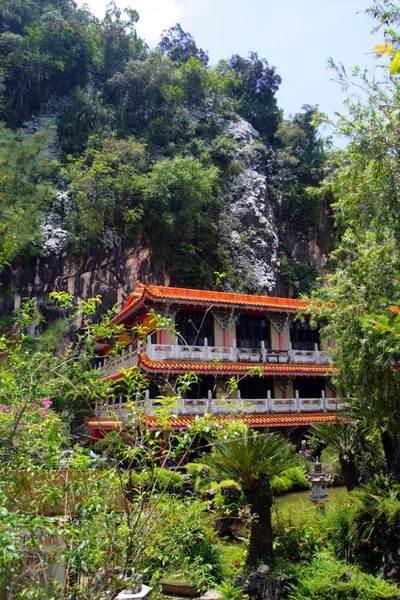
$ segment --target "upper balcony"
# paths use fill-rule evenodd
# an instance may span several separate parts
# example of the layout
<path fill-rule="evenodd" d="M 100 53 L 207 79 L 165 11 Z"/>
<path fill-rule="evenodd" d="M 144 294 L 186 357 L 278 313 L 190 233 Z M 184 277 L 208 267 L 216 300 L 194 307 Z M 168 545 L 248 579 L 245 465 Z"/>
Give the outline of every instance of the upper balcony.
<path fill-rule="evenodd" d="M 202 346 L 179 345 L 176 337 L 173 344 L 158 344 L 148 340 L 146 348 L 146 353 L 151 360 L 172 361 L 213 362 L 211 361 L 238 363 L 267 364 L 307 364 L 322 365 L 329 364 L 329 352 L 319 350 L 316 343 L 314 350 L 293 350 L 290 346 L 288 350 L 266 349 L 263 341 L 260 348 L 237 348 L 234 340 L 232 347 L 209 346 L 206 337 Z M 104 377 L 117 373 L 122 369 L 128 369 L 138 364 L 138 352 L 140 348 L 140 343 L 135 351 L 131 346 L 122 351 L 120 355 L 105 357 L 99 367 Z"/>
<path fill-rule="evenodd" d="M 319 350 L 316 343 L 313 350 L 293 350 L 290 346 L 288 350 L 266 349 L 263 341 L 260 348 L 237 348 L 234 339 L 232 347 L 209 346 L 206 337 L 203 345 L 199 346 L 179 345 L 176 337 L 173 344 L 159 344 L 148 341 L 146 352 L 150 359 L 155 360 L 168 360 L 201 362 L 220 361 L 238 363 L 252 363 L 269 364 L 273 363 L 312 364 L 329 364 L 329 352 Z"/>

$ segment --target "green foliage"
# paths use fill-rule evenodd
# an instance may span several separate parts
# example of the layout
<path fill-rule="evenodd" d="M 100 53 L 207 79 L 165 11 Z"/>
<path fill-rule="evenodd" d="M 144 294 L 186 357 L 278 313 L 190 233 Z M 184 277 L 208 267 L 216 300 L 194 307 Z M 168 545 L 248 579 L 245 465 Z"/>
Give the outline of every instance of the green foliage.
<path fill-rule="evenodd" d="M 373 600 L 388 599 L 399 599 L 400 593 L 396 586 L 372 575 L 365 574 L 356 567 L 347 564 L 336 559 L 329 553 L 325 552 L 318 555 L 310 565 L 305 566 L 300 570 L 297 582 L 291 586 L 292 590 L 288 597 L 292 600 L 346 600 L 350 598 L 357 600 L 362 600 L 366 598 Z"/>
<path fill-rule="evenodd" d="M 218 580 L 221 575 L 221 553 L 211 525 L 211 518 L 205 518 L 203 513 L 204 505 L 198 500 L 181 501 L 171 497 L 165 497 L 161 502 L 151 518 L 149 525 L 156 522 L 156 526 L 152 526 L 146 540 L 146 544 L 140 565 L 140 569 L 146 577 L 150 578 L 165 572 L 170 572 L 172 567 L 178 571 L 182 563 L 197 561 L 207 569 L 207 576 Z"/>
<path fill-rule="evenodd" d="M 217 220 L 219 212 L 218 170 L 214 167 L 205 167 L 198 161 L 192 158 L 177 157 L 158 162 L 149 175 L 144 190 L 144 196 L 148 210 L 148 235 L 154 254 L 178 280 L 190 282 L 196 286 L 205 281 L 211 281 L 218 261 L 218 243 Z M 159 231 L 163 231 L 162 237 Z"/>
<path fill-rule="evenodd" d="M 222 60 L 219 64 L 219 68 L 222 73 L 230 73 L 231 76 L 228 81 L 228 91 L 237 102 L 239 113 L 255 127 L 267 140 L 271 140 L 281 118 L 281 111 L 278 109 L 275 94 L 281 82 L 280 76 L 276 74 L 275 67 L 270 67 L 265 59 L 260 59 L 256 52 L 250 52 L 247 59 L 235 54 L 226 62 Z"/>
<path fill-rule="evenodd" d="M 268 482 L 271 486 L 273 478 L 281 475 L 299 463 L 298 457 L 294 455 L 293 448 L 286 442 L 282 436 L 275 434 L 265 434 L 259 435 L 251 429 L 244 431 L 242 436 L 226 442 L 218 441 L 214 443 L 212 456 L 203 456 L 202 461 L 213 468 L 216 472 L 229 477 L 239 482 L 245 492 L 249 490 L 254 486 L 259 486 L 262 480 L 265 485 L 265 490 L 260 489 L 260 493 L 268 493 Z"/>
<path fill-rule="evenodd" d="M 217 492 L 214 501 L 218 509 L 225 513 L 232 515 L 236 514 L 237 515 L 243 503 L 243 495 L 241 487 L 235 480 L 222 480 L 215 489 Z"/>
<path fill-rule="evenodd" d="M 148 481 L 150 485 L 153 485 L 156 490 L 160 492 L 168 491 L 171 492 L 179 492 L 182 487 L 183 483 L 183 476 L 178 472 L 174 472 L 164 468 L 160 468 L 156 467 L 152 473 L 148 475 Z"/>
<path fill-rule="evenodd" d="M 147 160 L 145 146 L 132 138 L 121 140 L 111 137 L 102 142 L 99 148 L 93 147 L 88 148 L 79 159 L 71 160 L 65 172 L 70 181 L 71 202 L 75 209 L 66 220 L 74 234 L 71 243 L 74 253 L 79 254 L 96 245 L 101 246 L 101 234 L 105 235 L 105 228 L 123 233 L 133 244 L 137 243 L 138 238 L 143 229 L 144 205 L 143 193 L 144 181 L 142 173 L 146 166 Z M 119 237 L 117 233 L 115 243 L 117 246 Z"/>
<path fill-rule="evenodd" d="M 49 132 L 36 133 L 32 138 L 20 133 L 15 133 L 0 124 L 0 270 L 28 246 L 33 240 L 41 243 L 39 225 L 43 214 L 48 207 L 54 196 L 54 190 L 51 180 L 54 168 L 54 164 L 50 159 L 48 151 Z"/>
<path fill-rule="evenodd" d="M 273 491 L 277 494 L 285 492 L 291 490 L 300 489 L 309 487 L 309 483 L 304 472 L 304 469 L 300 467 L 294 467 L 289 469 L 283 473 L 274 477 L 273 478 L 271 483 Z"/>
<path fill-rule="evenodd" d="M 221 592 L 223 600 L 236 600 L 243 592 L 243 588 L 241 587 L 235 587 L 231 584 L 230 583 L 222 582 L 216 589 L 220 592 Z"/>
<path fill-rule="evenodd" d="M 301 516 L 295 521 L 290 517 L 281 514 L 277 512 L 274 522 L 274 560 L 276 564 L 295 563 L 312 560 L 316 553 L 322 550 L 326 543 L 326 528 L 321 518 L 316 517 L 310 518 L 305 518 Z"/>

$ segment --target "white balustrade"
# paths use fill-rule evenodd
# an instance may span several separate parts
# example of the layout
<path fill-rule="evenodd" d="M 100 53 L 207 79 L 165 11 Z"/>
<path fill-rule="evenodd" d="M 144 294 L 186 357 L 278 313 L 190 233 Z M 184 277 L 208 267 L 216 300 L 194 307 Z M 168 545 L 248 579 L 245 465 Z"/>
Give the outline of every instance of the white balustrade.
<path fill-rule="evenodd" d="M 325 351 L 320 351 L 316 345 L 315 350 L 292 350 L 291 348 L 287 350 L 266 349 L 263 341 L 260 348 L 237 348 L 235 342 L 231 347 L 211 346 L 208 345 L 207 339 L 204 340 L 204 345 L 198 346 L 180 345 L 176 337 L 173 344 L 154 344 L 149 340 L 147 344 L 147 353 L 149 357 L 154 360 L 201 361 L 199 362 L 216 360 L 225 362 L 256 363 L 266 364 L 270 363 L 319 364 L 329 364 L 329 352 Z"/>
<path fill-rule="evenodd" d="M 102 376 L 104 377 L 115 374 L 122 369 L 128 369 L 138 364 L 138 350 L 132 350 L 132 346 L 128 346 L 128 349 L 123 349 L 120 355 L 107 357 L 103 361 L 103 363 L 97 368 L 102 372 Z"/>
<path fill-rule="evenodd" d="M 335 398 L 327 398 L 322 390 L 320 398 L 300 398 L 297 390 L 293 398 L 272 398 L 268 390 L 266 398 L 252 399 L 242 398 L 238 389 L 236 398 L 214 399 L 210 390 L 207 398 L 191 399 L 182 399 L 179 394 L 174 406 L 171 410 L 171 414 L 180 415 L 203 415 L 207 413 L 218 415 L 272 414 L 321 412 L 335 412 L 345 409 L 346 403 Z M 123 396 L 109 400 L 105 405 L 96 407 L 95 413 L 98 418 L 106 418 L 114 415 L 122 417 L 128 416 L 136 409 L 144 412 L 148 415 L 154 414 L 162 405 L 160 399 L 151 399 L 147 389 L 143 398 L 136 396 L 135 406 L 128 406 Z"/>

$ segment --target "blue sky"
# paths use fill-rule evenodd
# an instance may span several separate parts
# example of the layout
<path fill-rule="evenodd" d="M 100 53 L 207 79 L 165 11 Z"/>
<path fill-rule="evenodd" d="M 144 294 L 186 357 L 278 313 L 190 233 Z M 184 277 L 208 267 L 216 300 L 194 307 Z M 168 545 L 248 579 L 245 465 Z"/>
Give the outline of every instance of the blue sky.
<path fill-rule="evenodd" d="M 330 55 L 337 62 L 343 62 L 347 68 L 357 64 L 362 67 L 373 64 L 374 58 L 368 55 L 375 44 L 382 41 L 381 36 L 373 37 L 369 33 L 374 24 L 374 20 L 362 13 L 368 5 L 368 0 L 168 0 L 116 0 L 120 7 L 130 6 L 139 12 L 138 32 L 152 46 L 156 45 L 162 31 L 179 22 L 184 30 L 189 32 L 195 37 L 197 45 L 209 51 L 212 64 L 235 53 L 246 55 L 250 50 L 258 52 L 259 56 L 267 59 L 270 65 L 274 65 L 283 79 L 278 95 L 278 103 L 287 116 L 298 111 L 304 103 L 315 104 L 330 115 L 342 110 L 344 95 L 339 86 L 332 81 L 333 73 L 327 67 L 327 60 Z M 85 0 L 91 10 L 100 18 L 104 13 L 106 0 Z"/>

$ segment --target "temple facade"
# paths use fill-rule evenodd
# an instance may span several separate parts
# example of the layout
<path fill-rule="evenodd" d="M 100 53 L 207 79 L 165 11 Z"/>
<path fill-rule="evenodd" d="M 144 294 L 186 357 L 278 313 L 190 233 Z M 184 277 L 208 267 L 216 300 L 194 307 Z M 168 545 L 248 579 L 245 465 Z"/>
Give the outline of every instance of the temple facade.
<path fill-rule="evenodd" d="M 317 329 L 311 328 L 307 316 L 308 303 L 302 300 L 148 285 L 138 283 L 119 314 L 113 319 L 113 323 L 124 326 L 124 331 L 119 337 L 119 354 L 112 355 L 108 344 L 99 339 L 96 345 L 97 358 L 96 362 L 103 378 L 114 382 L 115 393 L 95 409 L 95 417 L 88 422 L 89 427 L 105 431 L 114 428 L 127 417 L 132 408 L 127 406 L 125 395 L 119 391 L 119 381 L 123 381 L 121 370 L 139 367 L 148 378 L 149 384 L 147 390 L 135 399 L 151 424 L 160 396 L 177 396 L 172 412 L 176 414 L 170 425 L 175 429 L 184 429 L 197 415 L 212 414 L 223 420 L 234 415 L 255 428 L 278 427 L 291 428 L 324 421 L 334 422 L 336 413 L 344 407 L 338 400 L 331 379 L 335 369 L 329 363 L 329 350 L 321 340 Z M 178 377 L 193 372 L 199 379 L 183 391 L 176 384 Z M 295 318 L 300 311 L 303 316 L 301 320 Z"/>

